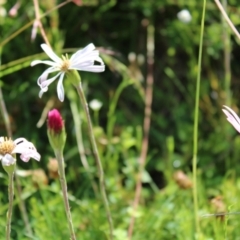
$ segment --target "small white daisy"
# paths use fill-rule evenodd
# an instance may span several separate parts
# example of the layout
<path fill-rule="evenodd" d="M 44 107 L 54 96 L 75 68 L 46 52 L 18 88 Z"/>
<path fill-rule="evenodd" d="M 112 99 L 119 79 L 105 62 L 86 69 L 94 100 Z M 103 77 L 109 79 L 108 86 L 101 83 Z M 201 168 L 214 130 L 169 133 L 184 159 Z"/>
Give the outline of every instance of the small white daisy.
<path fill-rule="evenodd" d="M 38 161 L 40 160 L 40 155 L 37 151 L 35 147 L 32 143 L 28 141 L 24 138 L 18 138 L 14 141 L 9 138 L 4 137 L 0 137 L 0 160 L 2 161 L 3 165 L 7 165 L 6 166 L 14 164 L 16 160 L 13 155 L 17 153 L 20 154 L 20 158 L 25 162 L 28 162 L 30 158 L 32 158 Z"/>
<path fill-rule="evenodd" d="M 48 90 L 48 86 L 55 80 L 59 78 L 57 86 L 57 91 L 58 97 L 60 101 L 64 101 L 64 94 L 63 79 L 66 72 L 70 70 L 76 70 L 94 72 L 102 72 L 105 70 L 105 66 L 102 60 L 99 56 L 99 51 L 95 49 L 95 47 L 92 43 L 88 45 L 83 49 L 78 51 L 72 55 L 69 60 L 67 55 L 60 58 L 55 54 L 49 46 L 45 44 L 41 44 L 41 46 L 44 51 L 53 61 L 45 60 L 46 61 L 36 60 L 31 63 L 31 66 L 35 66 L 37 64 L 41 63 L 51 66 L 45 70 L 39 78 L 37 82 L 41 89 L 39 93 L 39 98 Z M 48 75 L 54 72 L 59 72 L 53 77 L 48 80 Z M 94 65 L 95 61 L 100 63 L 100 65 Z"/>

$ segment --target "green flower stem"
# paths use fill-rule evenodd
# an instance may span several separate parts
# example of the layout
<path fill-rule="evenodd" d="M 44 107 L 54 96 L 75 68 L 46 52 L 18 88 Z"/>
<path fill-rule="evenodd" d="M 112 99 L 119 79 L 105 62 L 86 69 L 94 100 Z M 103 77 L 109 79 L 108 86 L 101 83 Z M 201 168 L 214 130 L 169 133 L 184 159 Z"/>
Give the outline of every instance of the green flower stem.
<path fill-rule="evenodd" d="M 95 194 L 96 196 L 100 195 L 98 193 L 98 187 L 96 183 L 95 183 L 88 163 L 87 160 L 85 153 L 85 149 L 83 143 L 82 131 L 81 122 L 81 117 L 78 110 L 77 105 L 73 100 L 69 98 L 70 100 L 70 105 L 74 122 L 74 124 L 76 131 L 76 138 L 81 161 L 83 166 L 86 171 L 91 182 L 92 187 Z"/>
<path fill-rule="evenodd" d="M 90 116 L 89 111 L 88 105 L 85 97 L 81 82 L 77 85 L 78 84 L 74 84 L 74 85 L 76 88 L 80 98 L 85 113 L 87 118 L 88 130 L 89 135 L 91 144 L 92 146 L 94 157 L 95 158 L 98 170 L 99 180 L 100 189 L 106 212 L 110 230 L 110 239 L 112 240 L 113 238 L 113 223 L 110 210 L 106 192 L 104 181 L 104 173 L 98 151 L 94 135 Z"/>
<path fill-rule="evenodd" d="M 28 215 L 27 213 L 25 204 L 21 197 L 22 195 L 22 191 L 20 181 L 18 176 L 17 175 L 15 176 L 17 189 L 16 196 L 19 200 L 19 203 L 18 203 L 21 214 L 23 218 L 24 223 L 26 227 L 26 230 L 29 236 L 32 236 L 33 234 L 29 221 Z M 7 136 L 10 138 L 12 138 L 12 133 L 11 124 L 9 119 L 9 115 L 6 107 L 2 91 L 1 84 L 0 85 L 0 111 L 2 114 L 4 121 L 5 127 L 7 132 Z M 1 47 L 0 49 L 0 55 L 1 53 Z M 0 66 L 1 68 L 1 64 L 0 62 Z"/>
<path fill-rule="evenodd" d="M 9 182 L 8 185 L 8 192 L 9 202 L 9 206 L 7 214 L 6 232 L 6 240 L 10 240 L 11 228 L 11 224 L 12 212 L 13 206 L 14 190 L 14 180 L 13 182 L 14 176 L 14 172 L 10 173 L 8 173 Z"/>
<path fill-rule="evenodd" d="M 58 162 L 58 166 L 59 178 L 62 190 L 63 195 L 64 205 L 66 213 L 68 223 L 71 236 L 71 240 L 76 240 L 76 238 L 73 225 L 71 213 L 68 199 L 67 186 L 65 175 L 64 163 L 63 154 L 61 150 L 54 150 L 56 158 Z"/>
<path fill-rule="evenodd" d="M 206 0 L 204 0 L 203 3 L 203 7 L 201 24 L 200 41 L 199 46 L 198 65 L 198 69 L 196 85 L 195 105 L 194 118 L 193 140 L 193 158 L 192 162 L 193 180 L 193 191 L 194 211 L 196 236 L 199 238 L 201 233 L 198 214 L 198 205 L 197 184 L 197 164 L 198 144 L 198 128 L 199 108 L 200 88 L 201 71 L 202 55 L 203 40 L 204 30 L 205 13 L 206 7 Z"/>

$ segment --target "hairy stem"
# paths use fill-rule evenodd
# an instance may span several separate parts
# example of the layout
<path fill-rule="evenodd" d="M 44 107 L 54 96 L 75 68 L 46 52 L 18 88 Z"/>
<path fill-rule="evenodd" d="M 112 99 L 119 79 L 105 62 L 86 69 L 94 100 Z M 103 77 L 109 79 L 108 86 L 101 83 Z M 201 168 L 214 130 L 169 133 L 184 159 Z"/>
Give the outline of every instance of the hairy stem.
<path fill-rule="evenodd" d="M 110 233 L 110 239 L 112 240 L 113 238 L 113 223 L 112 219 L 109 205 L 106 192 L 104 180 L 104 172 L 102 166 L 102 165 L 98 151 L 94 135 L 90 116 L 88 105 L 85 96 L 82 86 L 81 82 L 80 81 L 79 85 L 75 85 L 81 101 L 86 117 L 87 117 L 88 131 L 89 136 L 92 147 L 94 157 L 97 165 L 98 171 L 100 190 L 101 194 L 104 204 L 105 210 L 106 212 L 109 225 Z"/>
<path fill-rule="evenodd" d="M 11 230 L 11 226 L 12 212 L 13 206 L 14 190 L 14 180 L 13 182 L 14 176 L 14 172 L 8 174 L 9 179 L 8 188 L 9 207 L 8 210 L 7 215 L 6 232 L 6 240 L 10 240 Z"/>
<path fill-rule="evenodd" d="M 55 155 L 58 162 L 58 164 L 59 178 L 62 190 L 64 203 L 65 210 L 69 227 L 70 232 L 71 236 L 71 240 L 76 240 L 76 236 L 74 230 L 71 213 L 68 199 L 67 186 L 65 174 L 64 163 L 63 154 L 61 150 L 55 150 Z"/>

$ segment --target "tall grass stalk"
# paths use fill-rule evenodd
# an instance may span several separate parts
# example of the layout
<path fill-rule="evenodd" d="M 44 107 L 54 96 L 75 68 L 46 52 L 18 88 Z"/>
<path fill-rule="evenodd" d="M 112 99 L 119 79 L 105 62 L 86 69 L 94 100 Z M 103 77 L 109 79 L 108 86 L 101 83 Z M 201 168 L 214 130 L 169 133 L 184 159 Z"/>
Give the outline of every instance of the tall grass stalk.
<path fill-rule="evenodd" d="M 67 219 L 71 236 L 71 240 L 76 240 L 76 238 L 73 225 L 71 213 L 68 199 L 67 186 L 66 179 L 65 175 L 64 162 L 63 154 L 61 150 L 54 149 L 55 155 L 58 162 L 58 166 L 59 176 L 61 187 L 63 195 L 64 205 L 67 217 Z"/>
<path fill-rule="evenodd" d="M 70 89 L 69 87 L 68 96 L 70 100 L 70 106 L 74 122 L 75 129 L 76 134 L 76 138 L 77 142 L 78 150 L 82 164 L 91 182 L 92 187 L 95 194 L 97 197 L 99 194 L 97 185 L 94 181 L 93 177 L 91 173 L 90 167 L 87 160 L 85 152 L 84 143 L 83 145 L 82 126 L 81 115 L 80 115 L 77 104 L 76 104 L 75 100 L 72 96 L 72 94 L 77 93 L 70 92 L 69 94 Z"/>
<path fill-rule="evenodd" d="M 230 34 L 229 29 L 223 15 L 222 16 L 223 35 L 224 53 L 224 87 L 226 96 L 225 97 L 225 103 L 228 107 L 229 106 L 231 105 L 231 92 L 230 88 L 231 80 L 231 47 Z M 227 0 L 223 0 L 222 3 L 225 10 L 226 12 L 227 6 Z"/>
<path fill-rule="evenodd" d="M 149 139 L 149 134 L 151 122 L 152 104 L 153 90 L 154 76 L 153 78 L 154 55 L 155 40 L 154 37 L 155 28 L 152 24 L 148 24 L 147 27 L 147 64 L 148 70 L 146 82 L 145 101 L 144 117 L 143 130 L 143 137 L 140 156 L 138 160 L 139 168 L 136 182 L 136 186 L 134 200 L 132 206 L 134 212 L 136 212 L 139 204 L 141 195 L 142 187 L 142 177 L 145 166 L 148 149 Z M 128 239 L 130 240 L 132 238 L 135 221 L 135 216 L 134 213 L 131 217 L 129 226 L 128 231 Z"/>
<path fill-rule="evenodd" d="M 193 181 L 193 192 L 194 212 L 195 224 L 196 236 L 199 237 L 201 233 L 199 220 L 198 213 L 198 201 L 197 180 L 197 164 L 198 144 L 198 128 L 199 108 L 200 87 L 201 74 L 202 54 L 203 43 L 204 27 L 205 16 L 206 6 L 206 0 L 204 0 L 203 3 L 203 7 L 201 23 L 200 40 L 199 46 L 198 65 L 198 69 L 196 85 L 195 102 L 194 119 L 193 140 L 193 157 L 192 161 Z"/>
<path fill-rule="evenodd" d="M 88 104 L 85 97 L 84 91 L 82 87 L 82 83 L 80 82 L 77 86 L 77 84 L 74 85 L 76 88 L 80 98 L 85 114 L 87 118 L 88 132 L 90 140 L 92 147 L 94 158 L 95 158 L 98 170 L 99 182 L 101 195 L 103 200 L 105 209 L 107 216 L 109 226 L 110 234 L 110 239 L 112 240 L 113 238 L 113 223 L 111 214 L 108 200 L 105 187 L 104 173 L 100 157 L 98 151 L 93 131 L 90 114 L 89 111 Z"/>
<path fill-rule="evenodd" d="M 9 206 L 7 214 L 6 233 L 6 240 L 10 240 L 11 231 L 11 227 L 12 211 L 13 207 L 14 191 L 14 171 L 10 173 L 8 173 L 8 194 L 9 202 Z"/>

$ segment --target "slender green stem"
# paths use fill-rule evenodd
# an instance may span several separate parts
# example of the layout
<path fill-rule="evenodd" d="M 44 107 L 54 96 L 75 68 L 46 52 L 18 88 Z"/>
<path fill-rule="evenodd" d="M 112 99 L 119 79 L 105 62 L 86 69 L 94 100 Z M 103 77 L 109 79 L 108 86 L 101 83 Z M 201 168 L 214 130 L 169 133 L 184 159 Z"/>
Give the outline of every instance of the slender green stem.
<path fill-rule="evenodd" d="M 92 147 L 94 158 L 95 158 L 98 170 L 99 180 L 100 189 L 106 212 L 109 225 L 110 233 L 110 239 L 112 240 L 113 238 L 113 223 L 112 219 L 109 205 L 106 192 L 104 180 L 104 172 L 102 166 L 102 165 L 98 151 L 93 131 L 90 115 L 88 106 L 84 93 L 81 82 L 79 83 L 81 84 L 75 86 L 79 95 L 83 108 L 87 118 L 88 130 L 90 140 Z"/>
<path fill-rule="evenodd" d="M 10 122 L 9 117 L 5 104 L 2 92 L 1 85 L 0 88 L 0 107 L 1 111 L 4 121 L 5 126 L 6 128 L 7 134 L 10 138 L 12 135 L 12 134 Z"/>
<path fill-rule="evenodd" d="M 85 150 L 83 142 L 82 132 L 81 123 L 81 117 L 78 110 L 77 105 L 74 100 L 70 99 L 70 105 L 74 122 L 75 130 L 76 128 L 76 138 L 81 161 L 83 166 L 86 171 L 91 182 L 92 187 L 95 194 L 96 196 L 100 195 L 98 193 L 98 189 L 97 185 L 94 181 L 92 174 L 91 174 L 89 165 L 85 154 Z"/>
<path fill-rule="evenodd" d="M 194 116 L 194 120 L 193 141 L 193 158 L 192 162 L 193 170 L 193 186 L 194 184 L 193 191 L 194 210 L 195 222 L 196 234 L 199 238 L 201 232 L 200 227 L 198 213 L 198 205 L 197 184 L 197 163 L 198 143 L 198 128 L 199 108 L 200 87 L 201 72 L 202 56 L 203 39 L 204 29 L 205 14 L 206 4 L 206 0 L 204 0 L 203 3 L 203 7 L 201 24 L 200 41 L 199 47 L 198 64 L 198 70 L 196 86 L 195 107 Z"/>
<path fill-rule="evenodd" d="M 225 20 L 223 16 L 222 15 L 223 34 L 224 52 L 224 83 L 226 98 L 225 96 L 226 103 L 224 103 L 228 106 L 230 106 L 231 102 L 231 91 L 230 87 L 231 81 L 231 47 L 230 34 L 229 29 Z M 222 3 L 223 7 L 225 10 L 226 12 L 227 6 L 227 0 L 222 0 Z"/>
<path fill-rule="evenodd" d="M 64 163 L 63 154 L 61 150 L 55 150 L 55 153 L 58 163 L 59 178 L 62 190 L 63 195 L 64 205 L 66 213 L 68 223 L 71 236 L 71 240 L 76 240 L 76 238 L 73 225 L 71 213 L 68 199 L 67 186 L 65 175 Z"/>
<path fill-rule="evenodd" d="M 11 228 L 11 224 L 12 212 L 13 206 L 14 190 L 14 180 L 13 182 L 14 176 L 14 172 L 8 174 L 9 179 L 8 188 L 9 205 L 9 206 L 7 214 L 6 232 L 6 240 L 10 240 Z"/>
<path fill-rule="evenodd" d="M 127 79 L 128 80 L 123 80 L 119 86 L 118 87 L 112 99 L 111 100 L 108 113 L 108 119 L 107 132 L 108 140 L 110 141 L 112 137 L 113 130 L 115 122 L 116 118 L 115 120 L 114 114 L 118 100 L 120 96 L 120 95 L 125 88 L 134 83 L 134 82 Z"/>
<path fill-rule="evenodd" d="M 27 233 L 31 236 L 33 235 L 33 234 L 29 221 L 28 215 L 27 213 L 25 204 L 21 197 L 22 195 L 22 191 L 20 181 L 18 176 L 16 175 L 15 179 L 16 179 L 17 190 L 16 195 L 19 199 L 19 205 L 20 211 L 22 215 L 24 223 L 25 224 Z M 0 111 L 2 114 L 4 121 L 5 127 L 7 132 L 7 136 L 10 138 L 12 138 L 12 132 L 11 125 L 8 112 L 6 106 L 4 99 L 2 89 L 0 85 Z M 1 57 L 0 59 L 0 68 L 1 66 Z M 0 55 L 1 53 L 1 47 L 0 49 Z"/>

